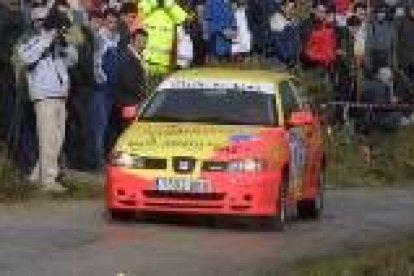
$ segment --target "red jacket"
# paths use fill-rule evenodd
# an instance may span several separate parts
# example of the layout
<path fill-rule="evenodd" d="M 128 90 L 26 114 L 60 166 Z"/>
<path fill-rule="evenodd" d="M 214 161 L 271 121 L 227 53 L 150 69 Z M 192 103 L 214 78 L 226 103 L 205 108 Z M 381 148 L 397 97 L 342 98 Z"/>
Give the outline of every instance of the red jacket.
<path fill-rule="evenodd" d="M 328 69 L 332 66 L 336 59 L 337 41 L 336 30 L 334 26 L 330 24 L 320 23 L 315 23 L 312 27 L 305 43 L 304 53 L 306 60 L 312 64 L 318 65 L 324 67 Z"/>

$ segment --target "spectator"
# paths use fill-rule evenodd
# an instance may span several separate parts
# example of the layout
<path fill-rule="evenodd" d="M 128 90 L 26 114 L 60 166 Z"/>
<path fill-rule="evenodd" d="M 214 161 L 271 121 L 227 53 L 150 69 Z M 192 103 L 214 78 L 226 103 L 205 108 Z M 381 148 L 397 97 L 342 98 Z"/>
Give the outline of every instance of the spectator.
<path fill-rule="evenodd" d="M 270 25 L 271 23 L 271 35 L 270 44 L 268 48 L 267 56 L 274 60 L 276 60 L 288 67 L 292 67 L 296 65 L 298 61 L 300 49 L 300 32 L 299 25 L 295 18 L 297 6 L 295 0 L 284 0 L 281 6 L 281 12 L 276 12 L 271 18 Z"/>
<path fill-rule="evenodd" d="M 92 95 L 91 104 L 92 135 L 95 147 L 95 166 L 97 170 L 103 168 L 105 153 L 105 144 L 108 133 L 108 125 L 114 104 L 115 96 L 115 92 L 114 88 L 116 83 L 119 57 L 118 54 L 119 49 L 120 35 L 118 31 L 118 13 L 112 9 L 107 9 L 104 14 L 104 26 L 98 34 L 97 49 L 94 56 L 94 69 L 95 79 L 97 86 Z"/>
<path fill-rule="evenodd" d="M 129 36 L 134 30 L 143 28 L 143 24 L 136 4 L 131 2 L 127 2 L 123 3 L 120 9 L 120 27 L 119 27 L 121 39 L 120 45 L 124 45 L 128 44 Z"/>
<path fill-rule="evenodd" d="M 68 133 L 65 145 L 68 161 L 72 167 L 81 167 L 91 169 L 94 167 L 93 152 L 94 147 L 90 138 L 90 129 L 91 127 L 89 114 L 84 112 L 90 106 L 96 84 L 94 73 L 94 56 L 96 36 L 99 32 L 100 27 L 102 23 L 102 13 L 98 11 L 93 11 L 89 14 L 89 18 L 80 27 L 83 39 L 82 43 L 78 47 L 79 60 L 76 66 L 70 70 L 72 85 L 71 92 L 68 103 L 68 116 L 67 131 Z M 70 150 L 74 148 L 80 149 L 76 151 Z"/>
<path fill-rule="evenodd" d="M 232 44 L 237 34 L 237 28 L 234 16 L 230 2 L 226 0 L 206 0 L 204 15 L 204 18 L 207 24 L 208 44 L 208 51 L 211 57 L 220 60 L 227 60 L 231 57 Z"/>
<path fill-rule="evenodd" d="M 65 135 L 65 128 L 66 114 L 65 103 L 69 92 L 70 86 L 68 72 L 68 67 L 76 63 L 77 57 L 77 52 L 73 45 L 68 41 L 59 35 L 57 29 L 46 24 L 48 15 L 54 5 L 54 0 L 46 5 L 33 8 L 31 15 L 32 20 L 37 22 L 36 27 L 29 39 L 18 46 L 18 53 L 20 58 L 27 68 L 27 78 L 30 98 L 34 104 L 36 117 L 37 129 L 39 145 L 39 160 L 32 173 L 30 179 L 33 181 L 40 181 L 41 188 L 46 191 L 61 192 L 65 191 L 64 187 L 58 183 L 56 179 L 59 171 L 58 164 L 58 157 L 62 147 Z"/>
<path fill-rule="evenodd" d="M 355 44 L 356 38 L 361 27 L 361 22 L 359 18 L 355 15 L 350 17 L 347 21 L 347 27 L 345 35 L 341 39 L 341 46 L 339 63 L 337 69 L 338 82 L 335 90 L 338 91 L 338 100 L 351 101 L 356 101 L 356 86 L 357 60 L 355 50 Z"/>
<path fill-rule="evenodd" d="M 264 57 L 265 51 L 266 53 L 267 41 L 269 40 L 270 30 L 270 18 L 271 14 L 278 10 L 280 1 L 276 0 L 248 0 L 246 10 L 248 23 L 252 36 L 252 50 L 253 54 L 260 57 Z"/>
<path fill-rule="evenodd" d="M 329 12 L 326 5 L 318 4 L 315 8 L 315 17 L 306 36 L 304 43 L 303 41 L 304 49 L 304 62 L 312 67 L 321 69 L 326 72 L 331 71 L 336 60 L 337 46 L 337 35 L 335 27 L 330 20 L 329 16 Z"/>
<path fill-rule="evenodd" d="M 405 75 L 412 84 L 414 81 L 414 21 L 414 6 L 409 6 L 406 17 L 404 18 L 398 31 L 397 39 L 397 43 L 398 63 Z"/>
<path fill-rule="evenodd" d="M 364 66 L 365 60 L 366 50 L 367 28 L 368 21 L 367 12 L 367 5 L 364 3 L 360 3 L 360 2 L 354 5 L 354 15 L 360 20 L 361 24 L 357 33 L 355 37 L 354 49 L 355 53 L 357 59 L 358 67 L 360 67 Z"/>
<path fill-rule="evenodd" d="M 237 29 L 237 36 L 234 41 L 232 45 L 232 53 L 236 60 L 245 58 L 251 51 L 251 40 L 252 42 L 251 33 L 248 24 L 246 11 L 247 7 L 247 0 L 238 0 L 233 3 L 234 16 L 236 21 Z"/>
<path fill-rule="evenodd" d="M 383 5 L 378 5 L 375 10 L 375 16 L 374 21 L 369 24 L 367 29 L 366 52 L 366 65 L 369 70 L 373 70 L 377 68 L 386 67 L 392 67 L 394 64 L 394 53 L 395 49 L 394 47 L 396 39 L 395 37 L 396 33 L 393 23 L 387 20 L 387 8 Z"/>
<path fill-rule="evenodd" d="M 351 0 L 333 0 L 333 2 L 335 9 L 335 16 L 336 22 L 339 27 L 346 27 L 347 23 L 347 19 L 349 16 L 350 9 L 351 5 Z"/>
<path fill-rule="evenodd" d="M 158 0 L 155 4 L 153 3 L 150 9 L 145 14 L 145 19 L 144 21 L 145 29 L 148 33 L 148 41 L 147 46 L 144 52 L 144 56 L 147 64 L 148 64 L 148 72 L 153 75 L 163 75 L 171 71 L 174 67 L 172 56 L 175 48 L 175 40 L 176 28 L 185 21 L 188 15 L 174 0 Z"/>
<path fill-rule="evenodd" d="M 120 59 L 119 68 L 116 85 L 116 97 L 115 97 L 117 109 L 121 112 L 123 118 L 135 117 L 136 113 L 137 106 L 146 98 L 148 92 L 147 89 L 147 83 L 145 70 L 143 64 L 143 53 L 149 35 L 143 29 L 137 29 L 131 33 L 128 43 L 125 47 L 120 49 Z"/>
<path fill-rule="evenodd" d="M 193 43 L 193 47 L 194 55 L 193 64 L 196 66 L 201 66 L 205 65 L 207 52 L 207 39 L 205 29 L 206 25 L 203 19 L 204 9 L 204 5 L 199 3 L 195 3 L 194 8 L 195 13 L 193 19 L 185 26 L 186 30 L 190 36 Z"/>

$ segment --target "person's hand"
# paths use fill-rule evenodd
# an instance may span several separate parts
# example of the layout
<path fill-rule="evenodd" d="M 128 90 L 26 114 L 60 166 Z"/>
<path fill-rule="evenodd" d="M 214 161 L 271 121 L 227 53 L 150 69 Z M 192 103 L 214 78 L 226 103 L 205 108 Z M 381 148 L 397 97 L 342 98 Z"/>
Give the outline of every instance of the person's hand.
<path fill-rule="evenodd" d="M 122 118 L 127 120 L 131 120 L 135 118 L 137 113 L 137 108 L 134 104 L 133 106 L 123 106 L 121 110 L 121 116 Z"/>
<path fill-rule="evenodd" d="M 223 31 L 223 35 L 229 40 L 236 40 L 238 35 L 237 36 L 237 31 L 236 31 L 232 29 L 226 29 Z"/>

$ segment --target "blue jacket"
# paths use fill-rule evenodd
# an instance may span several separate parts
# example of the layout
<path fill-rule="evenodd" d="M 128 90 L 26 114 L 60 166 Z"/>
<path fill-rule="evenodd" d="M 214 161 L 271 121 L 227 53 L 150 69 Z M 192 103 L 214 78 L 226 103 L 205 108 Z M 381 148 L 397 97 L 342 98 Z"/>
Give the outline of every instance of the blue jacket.
<path fill-rule="evenodd" d="M 229 56 L 231 53 L 231 47 L 232 41 L 223 36 L 223 31 L 227 29 L 237 29 L 233 11 L 229 0 L 206 0 L 204 18 L 207 24 L 207 32 L 209 44 L 209 53 L 218 57 Z"/>
<path fill-rule="evenodd" d="M 300 31 L 298 25 L 288 25 L 281 31 L 272 31 L 270 34 L 270 38 L 268 47 L 266 52 L 268 57 L 274 57 L 287 66 L 291 66 L 296 65 L 299 56 L 300 50 Z"/>

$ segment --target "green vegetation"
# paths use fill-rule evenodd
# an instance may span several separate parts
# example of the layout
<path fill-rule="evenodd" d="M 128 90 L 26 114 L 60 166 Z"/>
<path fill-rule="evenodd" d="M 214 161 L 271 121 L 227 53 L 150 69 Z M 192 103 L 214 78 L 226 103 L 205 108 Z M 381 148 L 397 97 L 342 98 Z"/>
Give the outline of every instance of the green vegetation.
<path fill-rule="evenodd" d="M 301 262 L 296 271 L 295 275 L 320 276 L 329 276 L 333 275 L 344 276 L 357 276 L 361 275 L 368 276 L 386 276 L 390 275 L 401 276 L 410 276 L 414 275 L 414 236 L 380 245 L 374 245 L 361 251 L 356 250 L 348 254 L 340 256 L 331 256 L 317 260 L 306 260 Z"/>
<path fill-rule="evenodd" d="M 351 135 L 343 129 L 337 129 L 333 128 L 332 134 L 327 136 L 325 139 L 327 155 L 327 178 L 328 186 L 337 188 L 350 187 L 385 186 L 407 184 L 414 178 L 414 127 L 402 127 L 392 132 L 381 132 L 363 136 L 357 134 Z"/>

